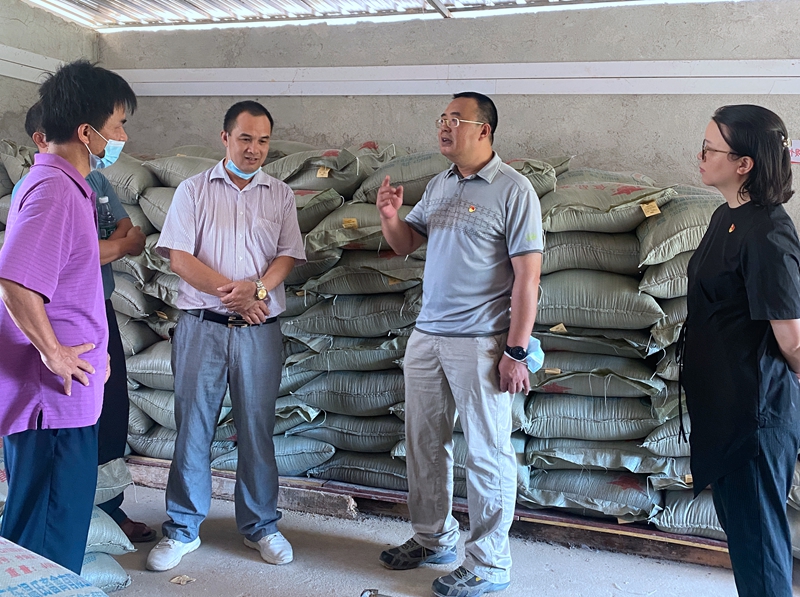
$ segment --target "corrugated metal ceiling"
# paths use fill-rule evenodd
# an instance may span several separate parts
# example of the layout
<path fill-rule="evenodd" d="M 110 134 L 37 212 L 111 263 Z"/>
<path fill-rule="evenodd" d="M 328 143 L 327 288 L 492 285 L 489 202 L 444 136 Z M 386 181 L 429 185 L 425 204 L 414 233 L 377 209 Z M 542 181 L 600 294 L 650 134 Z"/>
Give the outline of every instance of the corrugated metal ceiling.
<path fill-rule="evenodd" d="M 405 15 L 436 13 L 446 18 L 462 13 L 490 9 L 567 6 L 629 2 L 633 3 L 637 0 L 26 0 L 32 4 L 79 23 L 97 29 L 148 27 L 159 25 L 217 24 L 280 22 L 314 19 L 327 19 Z"/>

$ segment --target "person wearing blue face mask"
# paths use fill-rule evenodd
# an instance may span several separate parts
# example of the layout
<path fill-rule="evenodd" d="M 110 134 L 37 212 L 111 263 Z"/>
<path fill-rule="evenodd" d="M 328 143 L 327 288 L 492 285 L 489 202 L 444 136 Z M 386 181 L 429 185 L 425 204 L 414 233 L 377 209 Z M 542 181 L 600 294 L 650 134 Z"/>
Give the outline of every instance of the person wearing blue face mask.
<path fill-rule="evenodd" d="M 200 547 L 199 527 L 209 511 L 211 496 L 210 449 L 224 395 L 229 388 L 237 432 L 236 523 L 245 543 L 270 564 L 287 564 L 293 560 L 293 548 L 278 529 L 278 476 L 273 443 L 276 404 L 282 368 L 282 337 L 277 318 L 285 309 L 284 280 L 296 263 L 301 265 L 306 260 L 291 188 L 260 170 L 267 156 L 274 119 L 264 106 L 253 100 L 235 103 L 225 115 L 221 136 L 227 156 L 212 168 L 185 180 L 177 188 L 156 248 L 181 278 L 176 306 L 185 312 L 175 329 L 172 347 L 172 365 L 175 378 L 175 415 L 178 431 L 166 492 L 166 509 L 170 519 L 162 526 L 164 538 L 149 552 L 147 569 L 162 572 L 178 565 L 183 556 Z"/>
<path fill-rule="evenodd" d="M 109 181 L 97 169 L 98 165 L 105 167 L 115 163 L 125 142 L 108 140 L 102 157 L 95 156 L 89 149 L 90 172 L 86 180 L 97 198 L 106 196 L 117 226 L 115 232 L 107 239 L 99 241 L 101 270 L 109 335 L 109 354 L 111 358 L 111 375 L 104 388 L 104 399 L 98 427 L 98 465 L 103 465 L 123 457 L 127 438 L 129 399 L 127 388 L 125 359 L 115 314 L 110 299 L 115 287 L 111 263 L 126 255 L 140 255 L 144 248 L 145 236 L 138 226 L 134 226 Z M 103 510 L 117 523 L 132 542 L 145 542 L 154 540 L 157 536 L 155 531 L 143 523 L 132 521 L 121 508 L 124 493 L 97 506 Z M 48 153 L 48 144 L 43 130 L 41 106 L 38 102 L 27 111 L 25 129 L 36 145 L 40 153 Z M 26 175 L 17 182 L 12 192 L 12 206 Z M 114 128 L 110 118 L 102 129 Z M 105 139 L 92 125 L 88 125 L 90 130 Z"/>

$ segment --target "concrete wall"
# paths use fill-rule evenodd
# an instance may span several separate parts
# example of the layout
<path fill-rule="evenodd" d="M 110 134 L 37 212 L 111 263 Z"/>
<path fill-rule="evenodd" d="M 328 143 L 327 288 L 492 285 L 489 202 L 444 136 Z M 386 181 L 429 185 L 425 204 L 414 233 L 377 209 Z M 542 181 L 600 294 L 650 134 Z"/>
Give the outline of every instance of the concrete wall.
<path fill-rule="evenodd" d="M 97 42 L 98 34 L 91 30 L 66 21 L 46 11 L 29 5 L 19 0 L 0 0 L 0 43 L 15 48 L 66 61 L 82 58 L 96 60 L 98 52 Z M 0 139 L 6 138 L 32 145 L 24 131 L 24 118 L 28 109 L 38 98 L 38 84 L 0 75 Z"/>

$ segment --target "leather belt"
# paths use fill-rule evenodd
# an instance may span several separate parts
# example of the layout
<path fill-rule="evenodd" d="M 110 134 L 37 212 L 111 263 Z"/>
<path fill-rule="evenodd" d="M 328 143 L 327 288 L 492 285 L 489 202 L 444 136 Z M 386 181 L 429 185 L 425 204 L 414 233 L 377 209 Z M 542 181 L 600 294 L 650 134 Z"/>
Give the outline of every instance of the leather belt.
<path fill-rule="evenodd" d="M 223 315 L 210 310 L 191 309 L 185 312 L 202 320 L 205 320 L 225 325 L 229 328 L 243 328 L 268 324 L 276 322 L 278 318 L 274 317 L 266 319 L 262 324 L 251 324 L 238 315 Z"/>

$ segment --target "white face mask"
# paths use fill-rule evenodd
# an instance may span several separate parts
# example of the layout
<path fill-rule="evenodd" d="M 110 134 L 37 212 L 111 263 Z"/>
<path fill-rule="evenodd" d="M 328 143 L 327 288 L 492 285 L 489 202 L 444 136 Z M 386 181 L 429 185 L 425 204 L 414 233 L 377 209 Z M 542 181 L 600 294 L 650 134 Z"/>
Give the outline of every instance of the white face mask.
<path fill-rule="evenodd" d="M 106 143 L 104 150 L 104 156 L 101 158 L 92 153 L 88 145 L 84 143 L 89 153 L 90 168 L 92 171 L 110 166 L 116 162 L 125 144 L 124 141 L 108 140 L 93 127 L 92 128 Z"/>

